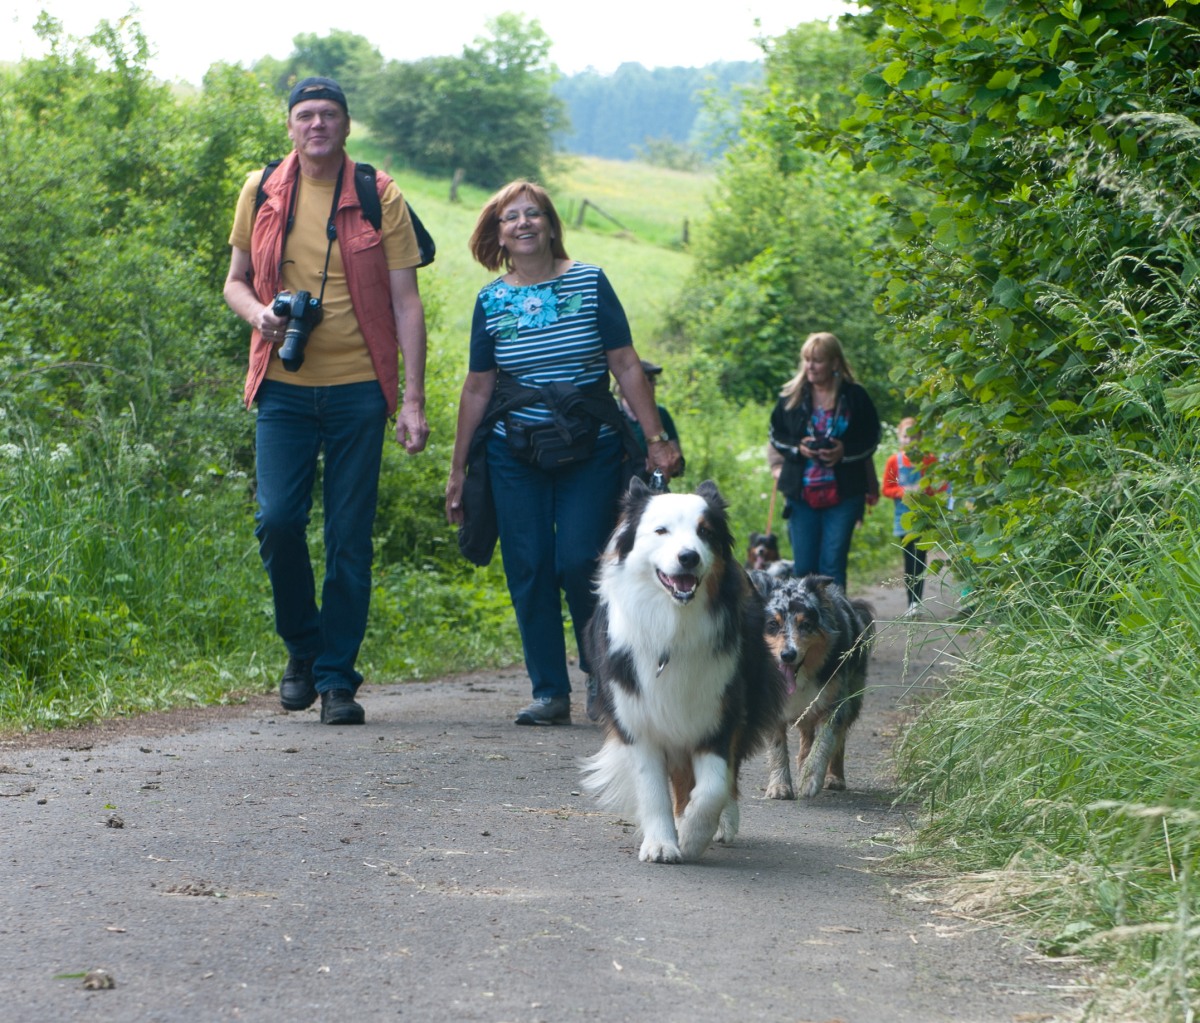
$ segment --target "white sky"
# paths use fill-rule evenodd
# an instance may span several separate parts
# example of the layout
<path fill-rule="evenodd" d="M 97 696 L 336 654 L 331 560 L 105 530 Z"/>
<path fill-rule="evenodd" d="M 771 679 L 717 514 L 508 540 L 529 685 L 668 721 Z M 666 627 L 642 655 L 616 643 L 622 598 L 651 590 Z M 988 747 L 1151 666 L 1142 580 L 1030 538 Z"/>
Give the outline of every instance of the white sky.
<path fill-rule="evenodd" d="M 551 58 L 566 74 L 592 67 L 605 74 L 628 60 L 648 66 L 699 66 L 719 60 L 754 60 L 762 54 L 752 41 L 760 35 L 775 36 L 802 22 L 828 19 L 847 10 L 844 0 L 712 0 L 708 10 L 700 11 L 698 2 L 679 0 L 451 0 L 387 5 L 369 0 L 287 0 L 281 4 L 251 0 L 140 0 L 135 13 L 154 54 L 150 69 L 159 77 L 198 83 L 210 64 L 217 61 L 247 65 L 267 54 L 281 59 L 291 52 L 294 35 L 311 32 L 321 36 L 336 28 L 366 36 L 387 59 L 412 60 L 427 56 L 459 54 L 464 44 L 485 33 L 488 18 L 509 10 L 538 20 L 552 41 Z M 32 30 L 39 11 L 45 10 L 63 22 L 67 32 L 75 37 L 90 34 L 101 20 L 115 21 L 135 10 L 131 0 L 0 0 L 0 62 L 41 55 L 42 49 Z"/>

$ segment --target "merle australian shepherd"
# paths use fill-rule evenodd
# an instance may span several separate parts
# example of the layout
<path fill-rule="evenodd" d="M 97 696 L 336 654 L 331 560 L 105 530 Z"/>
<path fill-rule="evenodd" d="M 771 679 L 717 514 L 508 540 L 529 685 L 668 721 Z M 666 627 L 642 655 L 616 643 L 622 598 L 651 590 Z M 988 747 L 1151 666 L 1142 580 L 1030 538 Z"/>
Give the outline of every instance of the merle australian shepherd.
<path fill-rule="evenodd" d="M 769 776 L 765 796 L 777 799 L 795 799 L 787 742 L 787 728 L 794 722 L 801 736 L 797 758 L 800 795 L 813 798 L 822 788 L 845 790 L 844 756 L 847 733 L 862 709 L 873 632 L 874 610 L 866 600 L 848 598 L 832 578 L 816 575 L 780 579 L 767 572 L 751 572 L 752 581 L 766 602 L 765 637 L 783 676 L 787 697 L 767 753 Z"/>
<path fill-rule="evenodd" d="M 731 843 L 739 826 L 737 781 L 742 761 L 762 747 L 780 719 L 784 696 L 782 679 L 764 643 L 763 603 L 742 566 L 735 559 L 725 503 L 714 483 L 705 481 L 694 494 L 654 494 L 635 478 L 624 500 L 621 517 L 602 557 L 597 580 L 598 606 L 586 632 L 591 668 L 597 679 L 607 735 L 602 749 L 584 762 L 585 787 L 607 807 L 632 816 L 644 834 L 638 857 L 644 861 L 672 863 L 698 858 L 713 841 Z"/>

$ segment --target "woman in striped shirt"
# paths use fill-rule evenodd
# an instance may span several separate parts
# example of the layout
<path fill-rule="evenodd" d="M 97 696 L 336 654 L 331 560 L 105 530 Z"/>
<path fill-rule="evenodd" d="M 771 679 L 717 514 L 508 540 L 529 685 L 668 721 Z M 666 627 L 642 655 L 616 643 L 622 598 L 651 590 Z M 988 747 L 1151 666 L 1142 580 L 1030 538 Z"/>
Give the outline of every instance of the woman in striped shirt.
<path fill-rule="evenodd" d="M 601 268 L 569 259 L 564 246 L 562 223 L 547 193 L 539 185 L 517 180 L 503 188 L 485 204 L 470 242 L 471 253 L 486 269 L 506 271 L 479 291 L 473 318 L 469 367 L 460 398 L 454 451 L 445 495 L 448 521 L 462 523 L 462 494 L 471 439 L 504 393 L 565 383 L 575 386 L 595 401 L 602 392 L 609 402 L 608 373 L 614 374 L 648 440 L 647 468 L 675 476 L 680 457 L 677 445 L 667 439 L 619 300 Z M 496 419 L 486 440 L 487 461 L 506 577 L 520 632 L 534 700 L 517 714 L 516 724 L 570 724 L 570 696 L 560 590 L 565 593 L 580 654 L 580 669 L 588 672 L 582 638 L 595 604 L 593 580 L 599 555 L 615 523 L 625 450 L 618 427 L 599 419 L 591 452 L 550 469 L 527 459 L 524 439 L 555 418 L 555 410 L 535 399 Z"/>

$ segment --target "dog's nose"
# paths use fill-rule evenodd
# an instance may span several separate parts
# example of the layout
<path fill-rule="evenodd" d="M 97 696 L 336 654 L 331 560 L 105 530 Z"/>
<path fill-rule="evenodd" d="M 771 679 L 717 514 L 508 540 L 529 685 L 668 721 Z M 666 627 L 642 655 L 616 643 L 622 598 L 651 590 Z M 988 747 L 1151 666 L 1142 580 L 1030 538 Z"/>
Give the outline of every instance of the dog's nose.
<path fill-rule="evenodd" d="M 780 654 L 780 660 L 784 663 L 790 663 L 796 660 L 798 652 L 795 647 L 787 647 Z"/>
<path fill-rule="evenodd" d="M 691 549 L 684 549 L 679 552 L 677 558 L 679 565 L 685 569 L 691 569 L 698 565 L 700 558 L 699 553 Z"/>

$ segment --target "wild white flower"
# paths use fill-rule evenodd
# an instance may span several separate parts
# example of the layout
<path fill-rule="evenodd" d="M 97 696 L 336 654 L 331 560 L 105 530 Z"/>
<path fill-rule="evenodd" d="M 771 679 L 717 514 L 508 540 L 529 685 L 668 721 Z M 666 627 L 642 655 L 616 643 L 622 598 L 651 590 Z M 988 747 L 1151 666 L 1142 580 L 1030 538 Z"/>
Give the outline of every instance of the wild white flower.
<path fill-rule="evenodd" d="M 70 458 L 72 453 L 70 447 L 64 443 L 59 442 L 50 454 L 49 459 L 51 463 L 60 463 L 65 461 Z"/>
<path fill-rule="evenodd" d="M 5 459 L 16 460 L 20 459 L 23 453 L 23 449 L 19 445 L 12 443 L 0 444 L 0 457 Z"/>

